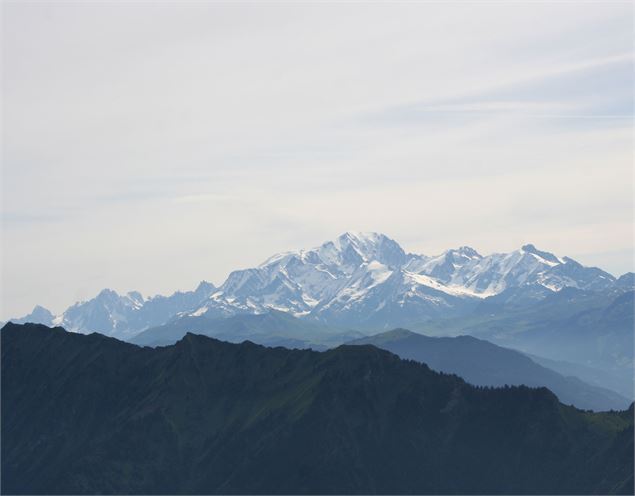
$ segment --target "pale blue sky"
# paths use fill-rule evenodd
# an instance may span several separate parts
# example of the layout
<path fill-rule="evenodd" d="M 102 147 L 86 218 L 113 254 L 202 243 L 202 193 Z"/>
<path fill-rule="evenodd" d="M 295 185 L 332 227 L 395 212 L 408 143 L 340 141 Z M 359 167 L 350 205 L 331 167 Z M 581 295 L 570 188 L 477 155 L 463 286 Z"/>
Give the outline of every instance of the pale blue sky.
<path fill-rule="evenodd" d="M 56 312 L 107 287 L 125 292 L 136 288 L 146 295 L 193 288 L 201 278 L 220 284 L 231 269 L 256 265 L 275 252 L 313 246 L 346 230 L 383 231 L 412 252 L 435 254 L 454 246 L 469 245 L 484 253 L 513 250 L 526 243 L 601 267 L 617 275 L 633 268 L 633 4 L 629 2 L 456 2 L 360 3 L 72 2 L 3 2 L 2 319 L 24 314 L 37 302 Z"/>

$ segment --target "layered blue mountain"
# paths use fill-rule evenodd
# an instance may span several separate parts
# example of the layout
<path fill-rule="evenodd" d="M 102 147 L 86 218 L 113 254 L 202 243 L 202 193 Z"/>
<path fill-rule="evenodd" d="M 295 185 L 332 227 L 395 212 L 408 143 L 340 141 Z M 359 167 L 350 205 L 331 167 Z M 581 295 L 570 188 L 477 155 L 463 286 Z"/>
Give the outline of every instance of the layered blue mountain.
<path fill-rule="evenodd" d="M 396 330 L 358 339 L 347 343 L 353 345 L 361 345 L 370 344 L 393 353 L 404 359 L 416 360 L 427 365 L 434 370 L 458 375 L 473 385 L 498 387 L 508 385 L 524 385 L 534 387 L 546 387 L 554 393 L 562 403 L 571 404 L 579 408 L 599 411 L 613 409 L 617 410 L 626 409 L 632 401 L 608 389 L 590 385 L 573 376 L 564 376 L 548 368 L 541 366 L 527 356 L 517 351 L 501 347 L 470 336 L 446 337 L 428 337 L 403 329 Z"/>
<path fill-rule="evenodd" d="M 633 406 L 622 412 L 590 413 L 563 405 L 547 388 L 509 387 L 498 389 L 474 387 L 453 375 L 434 372 L 426 366 L 369 345 L 343 346 L 324 352 L 263 347 L 252 343 L 232 344 L 189 333 L 172 347 L 140 347 L 98 334 L 84 335 L 38 325 L 7 324 L 0 334 L 2 355 L 1 396 L 1 482 L 3 494 L 580 494 L 633 494 Z"/>
<path fill-rule="evenodd" d="M 179 318 L 165 325 L 149 329 L 134 337 L 130 342 L 145 346 L 162 346 L 174 344 L 190 332 L 236 343 L 247 340 L 267 346 L 283 346 L 289 348 L 325 350 L 343 343 L 352 344 L 371 344 L 394 353 L 403 358 L 419 360 L 435 370 L 457 374 L 472 384 L 484 386 L 525 385 L 536 387 L 546 387 L 553 391 L 563 403 L 597 411 L 626 409 L 631 400 L 609 389 L 587 383 L 575 377 L 575 373 L 560 374 L 540 365 L 525 355 L 513 350 L 494 345 L 486 341 L 466 336 L 454 338 L 428 337 L 401 329 L 367 337 L 356 331 L 328 327 L 322 324 L 296 318 L 284 312 L 272 311 L 265 314 L 252 315 L 248 314 L 224 318 L 210 319 L 203 316 Z"/>
<path fill-rule="evenodd" d="M 499 345 L 519 350 L 535 357 L 545 365 L 558 371 L 575 375 L 600 386 L 609 388 L 633 400 L 633 372 L 635 292 L 625 285 L 601 291 L 593 291 L 565 288 L 531 304 L 507 303 L 503 304 L 484 301 L 478 310 L 469 315 L 455 318 L 431 320 L 413 327 L 418 331 L 430 335 L 453 335 L 466 334 L 485 339 Z"/>

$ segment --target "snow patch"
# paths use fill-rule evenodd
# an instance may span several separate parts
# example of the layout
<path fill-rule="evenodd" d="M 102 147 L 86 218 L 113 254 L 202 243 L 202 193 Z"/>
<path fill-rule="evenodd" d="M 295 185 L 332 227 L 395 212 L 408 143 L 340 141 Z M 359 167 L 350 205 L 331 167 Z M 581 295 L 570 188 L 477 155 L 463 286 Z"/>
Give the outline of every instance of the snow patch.
<path fill-rule="evenodd" d="M 196 317 L 206 314 L 209 309 L 207 306 L 203 306 L 195 311 L 191 315 Z"/>

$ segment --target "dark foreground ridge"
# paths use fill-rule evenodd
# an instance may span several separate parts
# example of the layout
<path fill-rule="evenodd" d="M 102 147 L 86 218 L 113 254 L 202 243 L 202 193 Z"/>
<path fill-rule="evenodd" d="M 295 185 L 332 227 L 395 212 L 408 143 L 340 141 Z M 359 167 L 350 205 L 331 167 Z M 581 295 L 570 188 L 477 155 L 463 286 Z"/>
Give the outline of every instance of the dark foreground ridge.
<path fill-rule="evenodd" d="M 190 333 L 174 345 L 156 349 L 142 348 L 99 335 L 79 335 L 43 326 L 8 324 L 2 331 L 2 493 L 59 494 L 119 493 L 124 494 L 279 494 L 288 493 L 339 494 L 381 493 L 386 494 L 523 494 L 633 494 L 633 405 L 625 412 L 590 413 L 560 404 L 550 390 L 519 387 L 492 389 L 471 387 L 456 376 L 436 373 L 423 364 L 403 360 L 373 346 L 343 346 L 327 352 L 267 348 L 250 343 L 230 344 Z"/>

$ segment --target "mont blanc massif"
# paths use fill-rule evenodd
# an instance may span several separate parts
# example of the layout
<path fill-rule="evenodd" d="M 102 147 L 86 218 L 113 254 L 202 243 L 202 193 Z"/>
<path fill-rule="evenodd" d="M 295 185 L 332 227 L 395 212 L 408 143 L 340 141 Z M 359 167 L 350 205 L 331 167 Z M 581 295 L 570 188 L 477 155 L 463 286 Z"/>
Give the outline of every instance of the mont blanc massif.
<path fill-rule="evenodd" d="M 435 256 L 409 253 L 384 234 L 348 232 L 316 248 L 276 254 L 257 267 L 233 271 L 219 287 L 204 281 L 191 291 L 147 298 L 135 291 L 122 295 L 106 288 L 92 299 L 76 303 L 57 316 L 39 305 L 27 316 L 10 320 L 2 329 L 2 488 L 4 493 L 39 494 L 212 494 L 363 494 L 633 494 L 633 329 L 635 274 L 616 276 L 526 244 L 513 252 L 482 255 L 467 245 Z"/>

